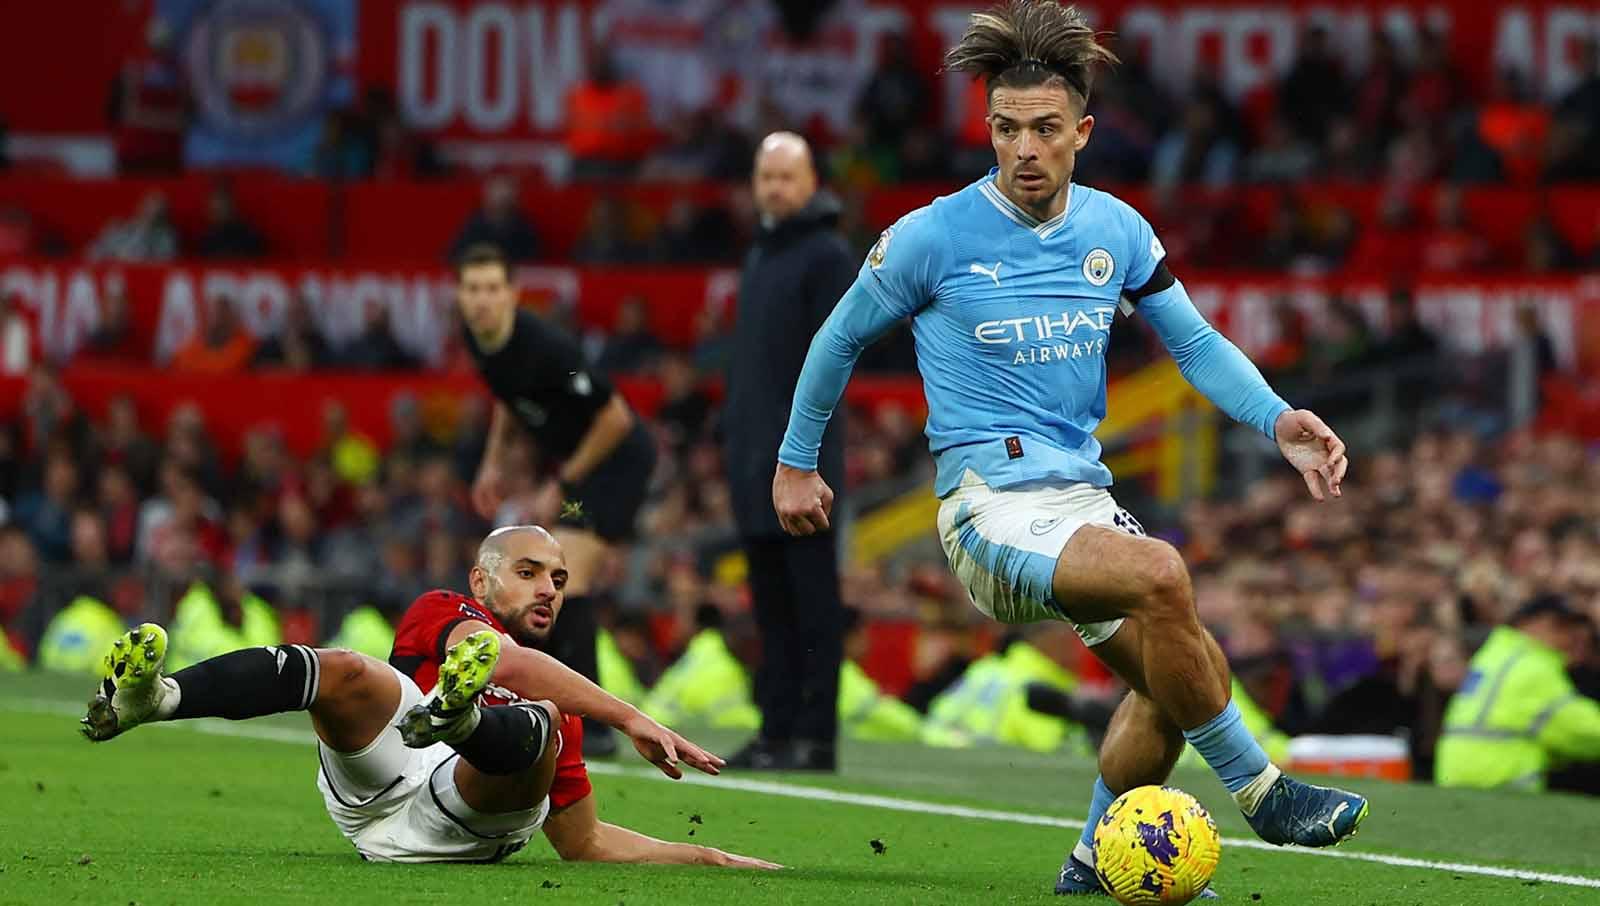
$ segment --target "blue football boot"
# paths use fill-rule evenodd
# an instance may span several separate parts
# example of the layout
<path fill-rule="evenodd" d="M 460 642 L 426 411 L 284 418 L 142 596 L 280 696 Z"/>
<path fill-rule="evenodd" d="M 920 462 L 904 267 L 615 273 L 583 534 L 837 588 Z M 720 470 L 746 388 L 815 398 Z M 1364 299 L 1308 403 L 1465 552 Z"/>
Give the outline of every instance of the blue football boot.
<path fill-rule="evenodd" d="M 1254 812 L 1245 815 L 1247 821 L 1260 838 L 1276 845 L 1292 844 L 1309 847 L 1324 847 L 1337 844 L 1354 835 L 1369 811 L 1369 804 L 1364 797 L 1344 790 L 1305 783 L 1280 774 Z"/>

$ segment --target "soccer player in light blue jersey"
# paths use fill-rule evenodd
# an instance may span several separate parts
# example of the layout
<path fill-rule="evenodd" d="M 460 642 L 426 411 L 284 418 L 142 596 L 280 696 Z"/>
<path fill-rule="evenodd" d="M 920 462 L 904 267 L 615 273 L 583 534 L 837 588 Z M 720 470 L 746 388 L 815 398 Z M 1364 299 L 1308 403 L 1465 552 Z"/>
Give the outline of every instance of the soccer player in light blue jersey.
<path fill-rule="evenodd" d="M 1006 623 L 1069 620 L 1102 660 L 1130 686 L 1105 736 L 1087 827 L 1057 876 L 1058 894 L 1104 894 L 1093 871 L 1092 830 L 1116 794 L 1163 781 L 1188 741 L 1223 780 L 1257 834 L 1271 843 L 1327 846 L 1351 836 L 1369 809 L 1363 796 L 1295 781 L 1273 766 L 1231 703 L 1229 669 L 1224 654 L 1197 618 L 1187 568 L 1173 546 L 1149 537 L 1106 491 L 1112 480 L 1093 432 L 1106 412 L 1105 350 L 1117 311 L 1147 319 L 1188 381 L 1222 410 L 1273 439 L 1317 500 L 1338 495 L 1347 464 L 1344 444 L 1315 414 L 1286 405 L 1240 352 L 1205 321 L 1169 269 L 1161 244 L 1143 216 L 1109 194 L 1071 183 L 1075 155 L 1090 139 L 1095 119 L 1084 114 L 1094 69 L 1114 60 L 1076 10 L 1048 0 L 1013 0 L 970 18 L 969 28 L 945 59 L 947 68 L 987 77 L 991 136 L 999 166 L 978 181 L 905 216 L 881 235 L 852 285 L 814 338 L 797 387 L 773 485 L 774 506 L 786 531 L 804 535 L 827 527 L 832 493 L 815 471 L 819 440 L 863 347 L 909 317 L 929 409 L 926 432 L 937 465 L 938 525 L 947 558 L 980 610 Z"/>

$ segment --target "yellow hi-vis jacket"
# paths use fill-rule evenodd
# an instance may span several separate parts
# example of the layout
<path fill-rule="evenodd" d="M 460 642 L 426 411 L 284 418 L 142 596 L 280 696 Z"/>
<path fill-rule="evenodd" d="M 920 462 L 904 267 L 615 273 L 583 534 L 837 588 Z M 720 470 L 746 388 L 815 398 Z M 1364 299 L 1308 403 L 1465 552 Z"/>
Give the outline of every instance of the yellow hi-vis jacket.
<path fill-rule="evenodd" d="M 1531 636 L 1507 625 L 1495 629 L 1471 660 L 1467 677 L 1446 708 L 1443 732 L 1436 748 L 1435 780 L 1441 786 L 1543 790 L 1548 769 L 1570 760 L 1600 760 L 1600 703 L 1579 694 L 1569 678 L 1561 653 Z"/>
<path fill-rule="evenodd" d="M 249 647 L 274 646 L 283 642 L 276 614 L 270 605 L 254 594 L 246 594 L 241 602 L 242 622 L 236 627 L 226 622 L 220 605 L 211 589 L 205 583 L 195 582 L 178 603 L 169 632 L 169 652 L 166 671 L 171 672 L 221 654 Z"/>
<path fill-rule="evenodd" d="M 390 623 L 377 608 L 369 605 L 355 609 L 345 616 L 336 634 L 325 643 L 327 647 L 348 649 L 384 661 L 388 660 L 393 648 L 395 633 Z"/>
<path fill-rule="evenodd" d="M 40 640 L 36 653 L 38 665 L 44 669 L 80 673 L 98 673 L 112 645 L 126 630 L 125 621 L 110 607 L 92 596 L 82 595 L 73 600 L 51 620 Z"/>
<path fill-rule="evenodd" d="M 605 691 L 626 702 L 638 706 L 645 697 L 645 691 L 632 664 L 619 648 L 613 635 L 607 630 L 601 629 L 596 636 L 598 683 Z"/>
<path fill-rule="evenodd" d="M 1026 705 L 1026 685 L 1037 681 L 1070 690 L 1078 683 L 1074 676 L 1038 649 L 1024 642 L 1015 642 L 1002 655 L 990 654 L 972 663 L 955 684 L 933 700 L 920 737 L 927 744 L 946 747 L 961 747 L 982 743 L 1015 745 L 1044 753 L 1059 748 L 1076 726 L 1066 720 L 1034 711 Z"/>
<path fill-rule="evenodd" d="M 684 652 L 663 674 L 645 697 L 641 710 L 650 717 L 671 727 L 684 723 L 709 723 L 712 727 L 751 730 L 760 727 L 760 714 L 751 700 L 750 682 L 743 666 L 729 649 L 720 632 L 713 628 L 706 628 L 697 633 L 690 641 Z"/>
<path fill-rule="evenodd" d="M 849 737 L 862 740 L 899 742 L 917 740 L 921 729 L 922 715 L 906 702 L 883 693 L 874 681 L 854 662 L 847 659 L 841 665 L 838 693 L 838 714 L 841 730 Z"/>

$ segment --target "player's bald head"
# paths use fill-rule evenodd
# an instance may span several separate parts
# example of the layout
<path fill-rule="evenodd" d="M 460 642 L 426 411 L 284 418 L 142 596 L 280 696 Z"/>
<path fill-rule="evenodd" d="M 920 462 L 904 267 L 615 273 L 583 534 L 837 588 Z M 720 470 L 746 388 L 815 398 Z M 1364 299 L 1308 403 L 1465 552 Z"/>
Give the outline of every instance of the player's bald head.
<path fill-rule="evenodd" d="M 530 547 L 549 546 L 557 558 L 561 556 L 561 546 L 548 531 L 537 525 L 514 525 L 496 529 L 488 534 L 480 544 L 476 559 L 477 565 L 490 575 L 494 575 L 501 564 L 515 552 L 520 554 Z"/>
<path fill-rule="evenodd" d="M 817 175 L 809 145 L 804 138 L 794 132 L 780 131 L 769 134 L 761 141 L 756 154 L 753 178 L 753 188 L 756 204 L 764 218 L 773 224 L 791 217 L 809 202 L 817 187 Z"/>
<path fill-rule="evenodd" d="M 760 167 L 764 161 L 772 164 L 787 165 L 792 164 L 805 166 L 814 170 L 811 150 L 808 142 L 799 134 L 789 131 L 777 131 L 766 136 L 759 145 L 755 164 Z"/>

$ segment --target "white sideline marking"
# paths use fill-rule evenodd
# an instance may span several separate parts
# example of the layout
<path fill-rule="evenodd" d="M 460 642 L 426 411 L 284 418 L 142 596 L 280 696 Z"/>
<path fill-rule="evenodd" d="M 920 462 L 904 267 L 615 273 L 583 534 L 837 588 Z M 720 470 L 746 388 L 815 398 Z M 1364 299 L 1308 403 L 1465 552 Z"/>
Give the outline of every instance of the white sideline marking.
<path fill-rule="evenodd" d="M 1075 830 L 1082 830 L 1083 820 L 1029 813 L 986 809 L 894 797 L 847 792 L 783 782 L 686 774 L 682 782 L 699 786 L 887 810 Z M 1543 872 L 1469 863 L 1446 862 L 1340 849 L 1316 849 L 1275 846 L 1256 839 L 1224 838 L 1225 846 L 1375 863 L 1393 866 L 1600 889 L 1600 878 Z M 305 745 L 316 743 L 315 735 L 307 731 L 213 720 L 165 724 L 170 728 L 186 729 L 209 734 Z M 0 699 L 0 708 L 78 716 L 84 712 L 81 706 L 59 702 L 41 702 Z M 668 781 L 664 776 L 649 768 L 630 768 L 608 763 L 590 763 L 587 770 L 596 774 Z"/>

